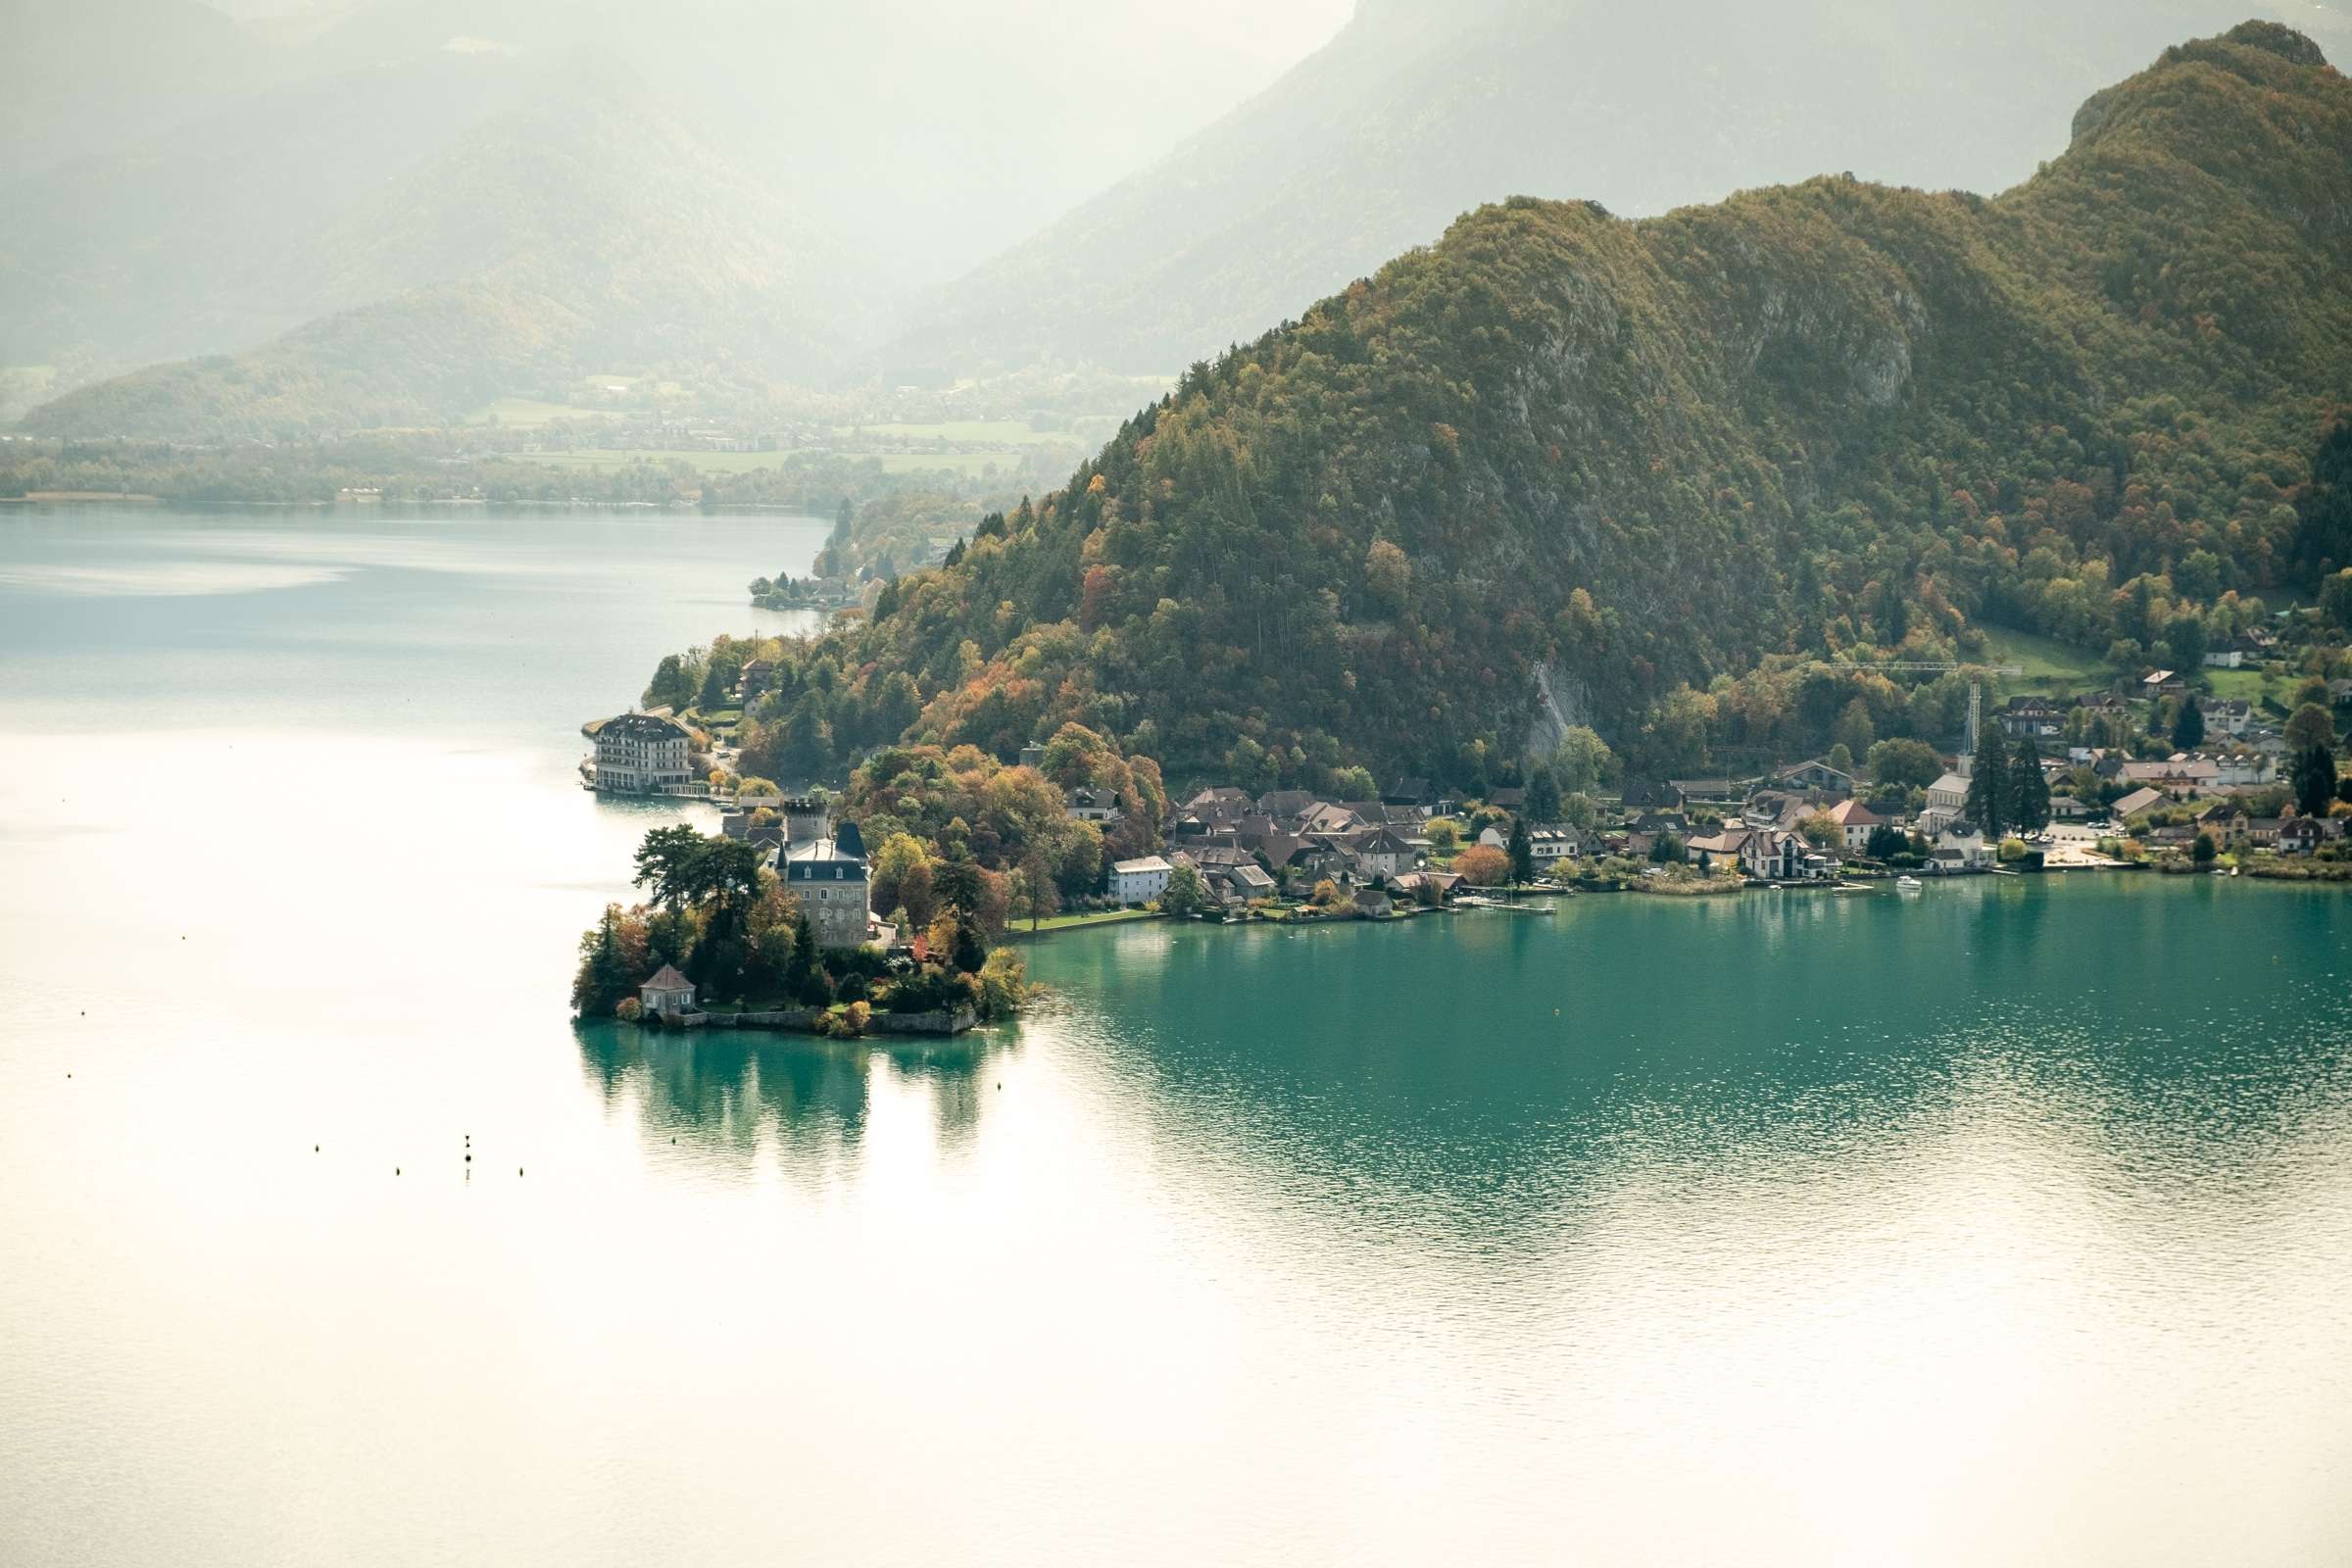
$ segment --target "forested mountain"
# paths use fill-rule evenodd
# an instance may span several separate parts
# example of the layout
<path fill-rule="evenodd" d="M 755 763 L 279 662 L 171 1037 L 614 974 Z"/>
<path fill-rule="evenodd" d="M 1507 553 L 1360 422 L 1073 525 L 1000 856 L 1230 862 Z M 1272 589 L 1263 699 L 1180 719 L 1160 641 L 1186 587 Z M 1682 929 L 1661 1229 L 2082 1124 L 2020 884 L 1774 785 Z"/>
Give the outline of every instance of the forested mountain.
<path fill-rule="evenodd" d="M 929 300 L 887 357 L 968 371 L 1054 359 L 1139 373 L 1173 371 L 1272 325 L 1411 246 L 1430 243 L 1465 209 L 1518 195 L 1592 200 L 1631 218 L 1836 170 L 1892 183 L 1991 192 L 2025 178 L 2063 139 L 2075 105 L 2176 40 L 2240 21 L 2245 0 L 1991 0 L 1857 5 L 1848 0 L 1702 0 L 1675 6 L 1630 6 L 1599 0 L 1481 0 L 1456 7 L 1366 0 L 1349 28 L 1278 83 L 1164 159 Z M 2318 4 L 2291 8 L 2351 43 L 2341 16 Z"/>
<path fill-rule="evenodd" d="M 11 128 L 0 188 L 0 371 L 36 365 L 59 390 L 169 359 L 249 352 L 282 334 L 351 345 L 357 359 L 317 368 L 351 374 L 402 352 L 397 295 L 425 288 L 476 315 L 510 316 L 516 307 L 511 234 L 477 230 L 536 226 L 536 271 L 569 278 L 633 277 L 636 294 L 533 286 L 608 339 L 664 339 L 683 326 L 688 356 L 733 323 L 680 313 L 699 301 L 738 310 L 756 287 L 789 289 L 793 297 L 756 304 L 736 355 L 768 378 L 811 384 L 833 368 L 778 321 L 823 322 L 825 339 L 874 336 L 873 304 L 967 269 L 1260 86 L 1281 63 L 1232 39 L 1244 29 L 1152 26 L 1163 46 L 1114 93 L 1077 86 L 1126 48 L 1151 12 L 1140 0 L 1046 0 L 1011 8 L 924 0 L 843 6 L 808 0 L 681 0 L 656 8 L 613 0 L 377 0 L 271 47 L 193 0 L 36 0 L 8 12 L 13 53 L 0 50 L 0 114 Z M 397 378 L 369 395 L 388 405 L 414 401 Z M 599 120 L 569 146 L 585 94 Z M 498 344 L 475 370 L 508 368 Z"/>
<path fill-rule="evenodd" d="M 1073 718 L 1167 761 L 1174 776 L 1307 777 L 1343 757 L 1448 772 L 1467 748 L 1516 752 L 1538 714 L 1541 671 L 1572 718 L 1589 714 L 1642 766 L 1690 766 L 1726 735 L 1763 743 L 1792 710 L 1861 698 L 1889 734 L 1917 721 L 1885 676 L 1787 673 L 1709 695 L 1705 683 L 1775 654 L 1950 656 L 1988 618 L 2087 642 L 2185 646 L 2188 630 L 2257 612 L 2245 594 L 2298 582 L 2296 499 L 2327 422 L 2352 396 L 2352 88 L 2299 33 L 2256 23 L 2180 48 L 2082 107 L 2064 155 L 1998 199 L 1877 186 L 1835 174 L 1633 223 L 1591 206 L 1521 200 L 1484 209 L 1277 332 L 1192 372 L 1052 496 L 985 525 L 956 565 L 893 584 L 872 614 L 809 649 L 841 745 L 886 740 L 873 715 L 923 708 L 911 734 L 1002 751 Z"/>

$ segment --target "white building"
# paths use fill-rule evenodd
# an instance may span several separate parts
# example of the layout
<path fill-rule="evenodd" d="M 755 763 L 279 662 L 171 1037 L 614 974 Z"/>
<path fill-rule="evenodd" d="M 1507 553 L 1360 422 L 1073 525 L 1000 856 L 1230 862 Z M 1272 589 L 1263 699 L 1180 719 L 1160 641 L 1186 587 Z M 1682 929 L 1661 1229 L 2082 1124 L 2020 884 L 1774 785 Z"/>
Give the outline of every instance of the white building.
<path fill-rule="evenodd" d="M 595 729 L 592 785 L 600 792 L 650 795 L 707 794 L 708 785 L 693 778 L 689 760 L 690 731 L 675 719 L 651 713 L 631 712 L 606 720 Z"/>
<path fill-rule="evenodd" d="M 784 865 L 787 890 L 798 899 L 821 949 L 855 949 L 866 943 L 869 933 L 870 879 L 861 835 L 855 823 L 843 823 L 833 837 L 820 838 L 787 848 Z"/>
<path fill-rule="evenodd" d="M 1110 877 L 1110 893 L 1115 902 L 1123 906 L 1140 906 L 1157 899 L 1166 892 L 1173 867 L 1165 858 L 1155 856 L 1115 862 Z"/>
<path fill-rule="evenodd" d="M 1924 830 L 1932 833 L 1964 812 L 1969 780 L 1959 772 L 1946 772 L 1928 788 L 1925 806 L 1920 814 L 1920 823 Z"/>
<path fill-rule="evenodd" d="M 1068 790 L 1065 795 L 1066 814 L 1073 819 L 1108 825 L 1119 822 L 1122 812 L 1116 793 L 1107 789 L 1080 786 Z"/>

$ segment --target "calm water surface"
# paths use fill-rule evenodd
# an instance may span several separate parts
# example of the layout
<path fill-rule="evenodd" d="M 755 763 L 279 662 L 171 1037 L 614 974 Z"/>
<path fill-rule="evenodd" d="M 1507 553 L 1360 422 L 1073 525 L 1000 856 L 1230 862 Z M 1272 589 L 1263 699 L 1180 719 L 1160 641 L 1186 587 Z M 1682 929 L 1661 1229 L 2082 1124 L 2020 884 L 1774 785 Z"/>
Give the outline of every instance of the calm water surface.
<path fill-rule="evenodd" d="M 1487 916 L 1302 933 L 1142 927 L 1053 939 L 1032 956 L 1058 1004 L 967 1052 L 855 1053 L 572 1029 L 562 1010 L 572 942 L 662 810 L 602 804 L 575 788 L 578 720 L 626 702 L 662 653 L 713 633 L 791 626 L 742 606 L 741 583 L 810 559 L 826 525 L 798 519 L 188 517 L 0 513 L 0 1559 L 13 1564 L 1154 1563 L 2340 1564 L 2352 1559 L 2352 898 L 2244 883 L 2012 879 L 1893 896 L 1574 901 L 1550 920 Z"/>

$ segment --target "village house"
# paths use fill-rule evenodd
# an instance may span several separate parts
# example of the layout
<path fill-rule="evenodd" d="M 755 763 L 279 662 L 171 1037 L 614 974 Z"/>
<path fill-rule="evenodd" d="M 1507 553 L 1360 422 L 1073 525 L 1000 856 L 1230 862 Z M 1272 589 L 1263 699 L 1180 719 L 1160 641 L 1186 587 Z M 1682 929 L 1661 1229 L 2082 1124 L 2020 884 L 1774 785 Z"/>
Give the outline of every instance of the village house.
<path fill-rule="evenodd" d="M 2279 837 L 2287 819 L 2278 817 L 2249 818 L 2246 824 L 2245 844 L 2250 849 L 2277 849 Z"/>
<path fill-rule="evenodd" d="M 1785 780 L 1797 789 L 1820 792 L 1827 795 L 1852 795 L 1856 782 L 1851 772 L 1834 767 L 1827 760 L 1816 759 L 1801 763 L 1782 774 Z"/>
<path fill-rule="evenodd" d="M 1174 866 L 1158 855 L 1118 861 L 1112 867 L 1109 880 L 1109 893 L 1114 902 L 1125 906 L 1141 906 L 1157 899 L 1166 891 Z"/>
<path fill-rule="evenodd" d="M 1873 812 L 1858 800 L 1850 799 L 1837 805 L 1826 813 L 1839 825 L 1843 852 L 1851 858 L 1865 855 L 1871 833 L 1877 828 L 1886 824 L 1886 819 Z"/>
<path fill-rule="evenodd" d="M 640 1004 L 645 1014 L 657 1017 L 682 1015 L 695 1011 L 696 986 L 673 965 L 665 964 L 640 988 Z"/>
<path fill-rule="evenodd" d="M 1366 918 L 1388 918 L 1395 913 L 1394 900 L 1388 892 L 1375 887 L 1365 887 L 1357 890 L 1353 897 L 1354 906 L 1359 916 Z"/>
<path fill-rule="evenodd" d="M 1212 887 L 1226 902 L 1242 904 L 1274 897 L 1278 890 L 1276 882 L 1266 870 L 1252 859 L 1233 864 L 1219 866 L 1203 874 Z"/>
<path fill-rule="evenodd" d="M 2143 696 L 2149 698 L 2179 695 L 2187 689 L 2185 679 L 2171 669 L 2155 669 L 2144 676 L 2141 684 Z"/>
<path fill-rule="evenodd" d="M 1825 875 L 1823 866 L 1807 867 L 1810 848 L 1798 833 L 1776 830 L 1747 831 L 1740 850 L 1740 869 L 1750 880 L 1791 882 Z M 1826 874 L 1835 875 L 1834 863 L 1827 868 Z"/>
<path fill-rule="evenodd" d="M 1986 844 L 1982 829 L 1966 820 L 1956 820 L 1944 825 L 1936 836 L 1929 859 L 1932 867 L 1946 874 L 1987 869 L 1996 858 Z"/>
<path fill-rule="evenodd" d="M 2331 819 L 2297 816 L 2283 822 L 2276 839 L 2279 854 L 2305 856 L 2313 854 L 2336 837 L 2335 824 Z"/>
<path fill-rule="evenodd" d="M 791 845 L 785 853 L 786 889 L 796 897 L 821 949 L 857 949 L 866 941 L 869 930 L 870 878 L 861 834 L 856 823 L 843 823 L 833 835 Z"/>
<path fill-rule="evenodd" d="M 1563 860 L 1579 858 L 1582 854 L 1582 837 L 1574 827 L 1562 825 L 1545 825 L 1533 828 L 1530 833 L 1532 857 L 1538 870 L 1542 871 Z"/>
<path fill-rule="evenodd" d="M 776 665 L 772 660 L 755 659 L 746 663 L 741 669 L 735 690 L 738 706 L 748 709 L 753 702 L 766 692 L 775 675 Z"/>
<path fill-rule="evenodd" d="M 2039 696 L 2013 696 L 1997 716 L 2002 729 L 2011 738 L 2044 740 L 2060 736 L 2065 730 L 2065 716 L 2062 710 L 2047 699 Z"/>
<path fill-rule="evenodd" d="M 1122 813 L 1116 793 L 1110 790 L 1079 785 L 1065 792 L 1066 814 L 1073 819 L 1108 825 L 1119 821 Z"/>
<path fill-rule="evenodd" d="M 2144 787 L 2134 790 L 2114 802 L 2110 808 L 2111 815 L 2118 821 L 2126 821 L 2164 803 L 2167 798 L 2160 790 Z"/>
<path fill-rule="evenodd" d="M 708 793 L 708 784 L 693 777 L 690 761 L 691 731 L 675 718 L 645 712 L 630 712 L 607 719 L 595 727 L 591 782 L 598 792 L 644 795 L 700 795 Z"/>
<path fill-rule="evenodd" d="M 2253 718 L 2251 704 L 2243 699 L 2208 699 L 2198 702 L 2208 732 L 2235 738 L 2244 735 Z"/>
<path fill-rule="evenodd" d="M 1394 879 L 1391 884 L 1392 891 L 1398 900 L 1422 901 L 1425 888 L 1437 903 L 1443 904 L 1460 884 L 1461 878 L 1457 874 L 1434 870 L 1417 870 Z"/>
<path fill-rule="evenodd" d="M 1393 877 L 1412 868 L 1417 860 L 1410 844 L 1393 828 L 1382 826 L 1355 840 L 1350 847 L 1353 868 L 1358 876 L 1368 879 Z"/>

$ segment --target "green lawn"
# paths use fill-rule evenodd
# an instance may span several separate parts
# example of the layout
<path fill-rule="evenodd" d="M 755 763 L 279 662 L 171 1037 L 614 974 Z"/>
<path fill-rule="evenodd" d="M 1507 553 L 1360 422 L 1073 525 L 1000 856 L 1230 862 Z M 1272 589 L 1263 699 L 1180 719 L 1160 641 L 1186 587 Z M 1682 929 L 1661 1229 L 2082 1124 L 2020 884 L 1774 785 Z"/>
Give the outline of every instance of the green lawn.
<path fill-rule="evenodd" d="M 519 398 L 504 398 L 468 416 L 468 423 L 485 424 L 495 418 L 502 426 L 539 427 L 559 420 L 607 417 L 610 411 Z"/>
<path fill-rule="evenodd" d="M 2234 669 L 2211 669 L 2204 672 L 2214 695 L 2224 699 L 2243 699 L 2259 709 L 2266 697 L 2276 697 L 2282 705 L 2291 694 L 2293 682 L 2286 678 L 2272 675 L 2259 668 Z"/>
<path fill-rule="evenodd" d="M 2114 672 L 2101 655 L 2044 636 L 2001 628 L 1985 627 L 1986 658 L 1989 662 L 2019 665 L 2025 672 L 2021 684 L 2034 687 L 2057 686 L 2072 692 L 2109 686 Z M 2010 684 L 2020 684 L 2020 677 L 2008 677 Z"/>
<path fill-rule="evenodd" d="M 1101 911 L 1092 911 L 1048 917 L 1038 922 L 1035 933 L 1040 935 L 1076 928 L 1122 923 L 1161 918 L 1156 911 L 1136 908 Z M 1027 921 L 1010 921 L 1007 925 L 1008 935 L 1030 935 L 1030 927 Z"/>

